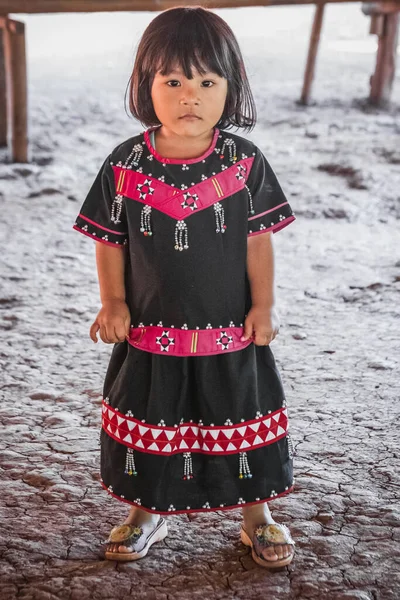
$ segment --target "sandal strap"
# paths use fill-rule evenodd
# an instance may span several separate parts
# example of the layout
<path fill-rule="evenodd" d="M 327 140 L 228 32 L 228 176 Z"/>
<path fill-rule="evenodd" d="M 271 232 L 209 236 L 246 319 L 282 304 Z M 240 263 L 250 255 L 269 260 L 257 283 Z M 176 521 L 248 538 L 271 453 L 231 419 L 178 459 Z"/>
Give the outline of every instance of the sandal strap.
<path fill-rule="evenodd" d="M 261 546 L 266 547 L 288 544 L 294 546 L 295 542 L 291 536 L 290 531 L 286 525 L 277 523 L 271 524 L 262 524 L 257 526 L 254 531 L 254 537 Z"/>
<path fill-rule="evenodd" d="M 122 543 L 130 541 L 130 545 L 140 538 L 143 533 L 142 527 L 132 524 L 121 524 L 112 528 L 108 538 L 100 543 Z"/>

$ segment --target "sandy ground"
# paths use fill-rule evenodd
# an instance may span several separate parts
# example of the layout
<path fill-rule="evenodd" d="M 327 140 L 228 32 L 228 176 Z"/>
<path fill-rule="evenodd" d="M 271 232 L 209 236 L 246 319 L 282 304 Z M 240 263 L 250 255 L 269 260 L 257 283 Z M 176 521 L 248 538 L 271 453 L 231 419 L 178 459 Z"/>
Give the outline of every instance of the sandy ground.
<path fill-rule="evenodd" d="M 123 99 L 137 37 L 155 14 L 24 16 L 28 29 L 31 164 L 9 164 L 4 149 L 0 154 L 1 254 L 0 258 L 1 370 L 1 485 L 0 600 L 89 600 L 133 598 L 180 600 L 188 598 L 259 599 L 397 600 L 400 596 L 399 560 L 400 556 L 398 440 L 399 395 L 400 175 L 400 82 L 396 80 L 392 107 L 385 112 L 365 107 L 369 78 L 374 66 L 374 39 L 368 36 L 368 22 L 357 5 L 329 6 L 314 90 L 315 105 L 305 108 L 298 106 L 312 7 L 226 10 L 219 13 L 232 25 L 243 49 L 259 112 L 258 126 L 249 136 L 261 147 L 274 167 L 298 220 L 275 236 L 280 333 L 272 346 L 284 382 L 294 443 L 296 488 L 292 495 L 269 504 L 277 521 L 288 523 L 296 542 L 297 555 L 291 566 L 273 575 L 257 566 L 239 539 L 240 510 L 168 517 L 170 535 L 142 560 L 124 565 L 103 560 L 101 543 L 113 525 L 124 519 L 129 509 L 109 496 L 99 483 L 99 447 L 101 387 L 111 347 L 91 343 L 87 331 L 99 307 L 93 243 L 72 230 L 73 220 L 104 158 L 116 144 L 142 129 L 124 113 Z"/>

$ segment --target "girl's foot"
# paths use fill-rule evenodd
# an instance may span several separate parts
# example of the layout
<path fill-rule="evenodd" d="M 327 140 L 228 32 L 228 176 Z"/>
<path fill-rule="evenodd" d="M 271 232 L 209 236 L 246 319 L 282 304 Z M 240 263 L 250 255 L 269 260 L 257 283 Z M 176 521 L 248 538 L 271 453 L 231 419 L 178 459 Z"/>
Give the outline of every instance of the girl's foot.
<path fill-rule="evenodd" d="M 160 519 L 160 515 L 147 512 L 135 506 L 133 506 L 123 524 L 132 524 L 140 526 L 143 530 L 143 535 L 131 546 L 125 546 L 118 543 L 109 543 L 106 548 L 106 552 L 125 553 L 130 553 L 135 551 L 136 547 L 143 546 L 143 537 L 146 538 L 155 528 Z"/>
<path fill-rule="evenodd" d="M 243 527 L 249 538 L 252 538 L 255 530 L 258 525 L 267 524 L 267 525 L 276 523 L 273 518 L 266 502 L 259 504 L 242 508 L 243 522 Z M 291 556 L 294 552 L 293 546 L 289 544 L 281 544 L 283 545 L 278 545 L 267 547 L 262 550 L 262 556 L 267 560 L 273 563 L 277 561 Z"/>

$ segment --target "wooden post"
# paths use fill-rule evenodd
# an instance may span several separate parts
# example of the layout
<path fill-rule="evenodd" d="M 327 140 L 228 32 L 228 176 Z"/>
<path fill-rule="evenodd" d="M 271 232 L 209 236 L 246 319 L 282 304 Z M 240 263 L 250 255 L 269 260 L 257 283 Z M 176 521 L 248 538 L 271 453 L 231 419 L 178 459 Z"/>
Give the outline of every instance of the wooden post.
<path fill-rule="evenodd" d="M 316 7 L 312 29 L 308 54 L 304 78 L 303 87 L 300 99 L 300 104 L 308 105 L 314 76 L 316 60 L 322 26 L 325 7 L 325 4 L 318 4 Z"/>
<path fill-rule="evenodd" d="M 370 104 L 378 106 L 387 104 L 390 100 L 396 68 L 396 60 L 399 25 L 399 12 L 380 15 L 379 19 L 381 27 L 377 27 L 378 41 L 378 47 L 375 73 L 371 76 L 370 83 L 370 93 L 369 100 Z"/>
<path fill-rule="evenodd" d="M 24 163 L 28 162 L 27 113 L 27 79 L 26 56 L 25 33 L 25 23 L 9 19 L 8 24 L 10 47 L 10 64 L 11 82 L 10 86 L 11 124 L 11 145 L 12 161 L 17 162 Z"/>
<path fill-rule="evenodd" d="M 0 16 L 0 147 L 7 146 L 8 119 L 7 96 L 6 65 L 5 45 L 6 29 L 6 17 Z"/>

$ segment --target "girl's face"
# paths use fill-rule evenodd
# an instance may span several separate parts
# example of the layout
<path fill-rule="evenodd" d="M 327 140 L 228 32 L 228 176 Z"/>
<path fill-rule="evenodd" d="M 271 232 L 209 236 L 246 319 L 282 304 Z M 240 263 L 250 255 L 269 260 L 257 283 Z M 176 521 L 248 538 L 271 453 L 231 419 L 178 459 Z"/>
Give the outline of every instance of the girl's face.
<path fill-rule="evenodd" d="M 188 79 L 180 68 L 176 67 L 169 75 L 161 75 L 159 71 L 155 75 L 151 91 L 151 95 L 155 112 L 162 125 L 172 133 L 184 137 L 196 137 L 209 132 L 214 127 L 221 117 L 224 110 L 228 88 L 227 80 L 214 73 L 209 72 L 201 76 L 198 71 L 193 68 L 193 79 Z M 187 114 L 192 114 L 198 117 L 194 119 L 182 118 Z"/>

